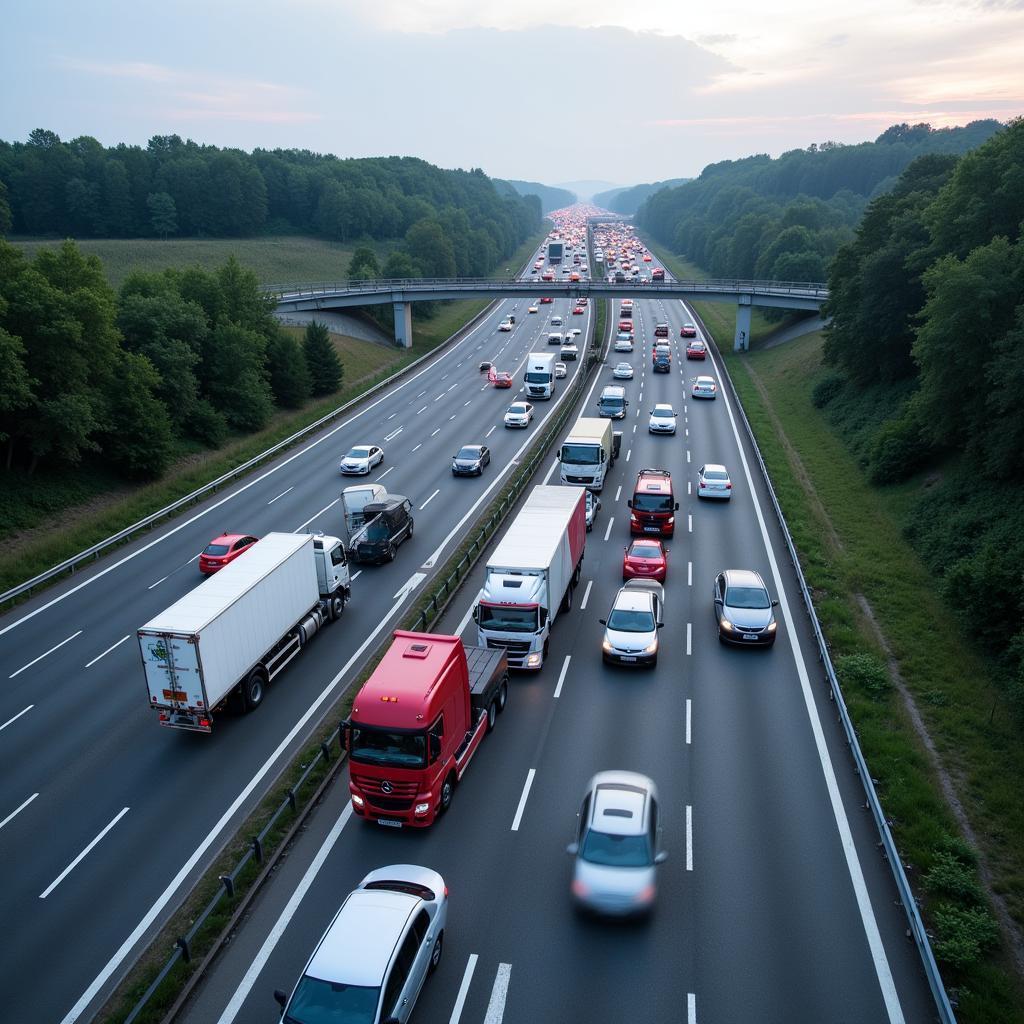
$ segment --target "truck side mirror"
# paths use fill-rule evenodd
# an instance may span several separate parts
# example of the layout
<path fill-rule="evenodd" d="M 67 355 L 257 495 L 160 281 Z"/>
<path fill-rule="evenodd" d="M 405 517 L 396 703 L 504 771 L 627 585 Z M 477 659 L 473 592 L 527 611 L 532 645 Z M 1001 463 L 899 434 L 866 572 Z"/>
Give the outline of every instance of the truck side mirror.
<path fill-rule="evenodd" d="M 441 754 L 441 744 L 440 739 L 437 735 L 429 734 L 428 741 L 430 758 L 432 762 L 437 760 Z"/>
<path fill-rule="evenodd" d="M 479 624 L 479 608 L 474 606 L 472 614 L 472 618 L 475 623 Z"/>
<path fill-rule="evenodd" d="M 633 507 L 633 503 L 631 499 L 628 499 L 626 504 L 628 508 L 632 509 Z"/>
<path fill-rule="evenodd" d="M 674 510 L 678 510 L 679 508 L 679 504 L 677 501 L 674 506 Z"/>
<path fill-rule="evenodd" d="M 279 989 L 275 989 L 273 994 L 277 1003 L 284 1009 L 287 1003 L 287 994 L 283 991 Z"/>
<path fill-rule="evenodd" d="M 349 750 L 351 745 L 350 741 L 351 733 L 351 721 L 347 719 L 340 722 L 339 734 L 339 738 L 341 745 L 345 750 Z"/>
<path fill-rule="evenodd" d="M 547 623 L 548 619 L 548 609 L 544 608 L 540 608 L 540 624 L 542 627 Z"/>

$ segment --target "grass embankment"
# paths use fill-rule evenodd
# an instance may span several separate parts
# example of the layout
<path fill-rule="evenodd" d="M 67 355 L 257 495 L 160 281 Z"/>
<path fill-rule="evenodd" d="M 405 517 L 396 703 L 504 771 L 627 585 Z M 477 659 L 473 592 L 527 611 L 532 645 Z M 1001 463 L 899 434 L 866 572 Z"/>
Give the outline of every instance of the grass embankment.
<path fill-rule="evenodd" d="M 902 534 L 900 515 L 907 507 L 905 489 L 879 489 L 868 484 L 857 462 L 810 398 L 821 364 L 821 335 L 817 332 L 773 349 L 740 355 L 731 353 L 732 326 L 723 332 L 711 322 L 706 323 L 715 335 L 757 436 L 800 555 L 858 733 L 916 893 L 922 897 L 946 983 L 957 988 L 959 1019 L 968 1024 L 1024 1022 L 1021 980 L 1006 949 L 993 946 L 970 963 L 970 943 L 991 929 L 976 917 L 987 902 L 979 891 L 974 857 L 943 791 L 943 782 L 969 823 L 997 898 L 1018 927 L 1024 922 L 1024 803 L 1021 799 L 1024 758 L 1020 729 L 990 681 L 994 670 L 961 633 L 951 611 L 937 598 L 938 586 Z M 916 712 L 935 747 L 935 757 L 930 756 L 912 720 Z M 926 486 L 921 479 L 906 486 Z"/>

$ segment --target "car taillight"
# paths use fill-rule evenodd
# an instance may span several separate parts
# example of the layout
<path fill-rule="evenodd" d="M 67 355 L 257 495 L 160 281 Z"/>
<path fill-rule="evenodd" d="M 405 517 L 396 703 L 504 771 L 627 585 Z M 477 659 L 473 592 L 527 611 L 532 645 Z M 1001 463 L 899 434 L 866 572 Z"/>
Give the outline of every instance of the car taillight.
<path fill-rule="evenodd" d="M 731 481 L 726 484 L 726 489 L 731 489 L 732 487 Z"/>
<path fill-rule="evenodd" d="M 200 727 L 204 728 L 208 728 L 210 725 L 210 720 L 206 718 L 200 718 L 199 723 Z"/>
<path fill-rule="evenodd" d="M 449 894 L 449 890 L 447 885 L 445 885 L 444 888 L 444 896 L 447 898 Z"/>

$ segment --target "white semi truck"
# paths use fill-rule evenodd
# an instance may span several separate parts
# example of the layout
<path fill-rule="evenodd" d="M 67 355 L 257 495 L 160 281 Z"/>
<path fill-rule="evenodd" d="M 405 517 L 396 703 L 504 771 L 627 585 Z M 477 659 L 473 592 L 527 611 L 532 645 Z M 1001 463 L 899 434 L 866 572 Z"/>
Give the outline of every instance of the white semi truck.
<path fill-rule="evenodd" d="M 343 543 L 336 537 L 270 532 L 244 553 L 137 630 L 150 705 L 162 726 L 211 733 L 213 717 L 234 694 L 243 710 L 252 711 L 262 703 L 268 683 L 292 660 L 323 625 L 340 617 L 350 594 L 350 576 Z"/>
<path fill-rule="evenodd" d="M 532 352 L 528 354 L 524 379 L 526 394 L 530 400 L 543 399 L 550 399 L 555 391 L 554 374 L 555 354 L 548 352 Z"/>
<path fill-rule="evenodd" d="M 538 485 L 531 493 L 487 562 L 485 581 L 472 614 L 478 628 L 478 645 L 506 651 L 509 667 L 539 670 L 547 656 L 550 630 L 559 612 L 571 609 L 572 590 L 579 581 L 586 539 L 585 493 L 584 488 Z"/>
<path fill-rule="evenodd" d="M 560 480 L 562 484 L 581 486 L 596 492 L 601 491 L 615 459 L 614 434 L 611 420 L 603 418 L 580 417 L 575 423 L 556 454 L 560 464 Z"/>

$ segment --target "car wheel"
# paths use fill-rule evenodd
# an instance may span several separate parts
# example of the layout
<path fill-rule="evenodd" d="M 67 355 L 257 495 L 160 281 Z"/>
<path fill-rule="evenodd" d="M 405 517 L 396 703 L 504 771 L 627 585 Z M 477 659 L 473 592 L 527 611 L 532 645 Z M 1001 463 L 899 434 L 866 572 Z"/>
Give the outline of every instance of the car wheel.
<path fill-rule="evenodd" d="M 429 968 L 429 973 L 433 973 L 437 968 L 441 959 L 443 948 L 443 942 L 444 932 L 442 931 L 438 936 L 434 944 L 431 954 Z"/>
<path fill-rule="evenodd" d="M 250 673 L 243 685 L 243 699 L 246 711 L 250 712 L 256 709 L 262 702 L 265 694 L 266 676 L 263 668 L 257 668 Z"/>
<path fill-rule="evenodd" d="M 410 518 L 408 526 L 407 536 L 408 540 L 412 538 L 414 530 L 414 519 Z"/>

